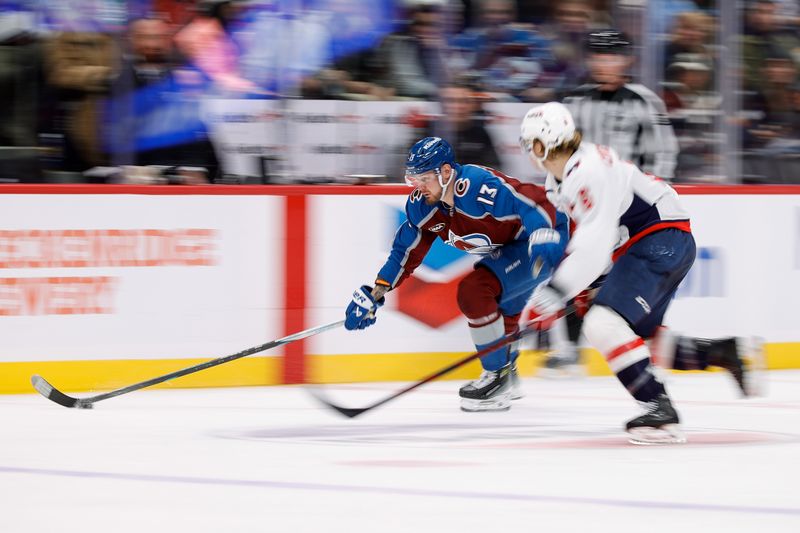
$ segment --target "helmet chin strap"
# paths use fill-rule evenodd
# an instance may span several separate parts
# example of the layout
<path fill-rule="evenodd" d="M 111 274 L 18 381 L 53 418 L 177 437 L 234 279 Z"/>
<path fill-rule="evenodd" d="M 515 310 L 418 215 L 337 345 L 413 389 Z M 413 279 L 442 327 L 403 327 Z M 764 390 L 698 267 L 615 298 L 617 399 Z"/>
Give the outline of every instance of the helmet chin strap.
<path fill-rule="evenodd" d="M 449 179 L 445 184 L 442 177 L 441 168 L 436 169 L 436 173 L 439 185 L 442 189 L 441 198 L 443 200 L 447 190 L 447 188 L 450 184 L 454 180 L 456 171 L 454 167 L 451 166 L 451 171 Z"/>
<path fill-rule="evenodd" d="M 533 143 L 531 143 L 531 148 L 529 152 L 529 156 L 531 160 L 538 169 L 543 172 L 548 172 L 544 164 L 549 154 L 550 148 L 546 146 L 542 143 L 544 147 L 544 154 L 540 157 L 536 155 L 533 149 Z"/>

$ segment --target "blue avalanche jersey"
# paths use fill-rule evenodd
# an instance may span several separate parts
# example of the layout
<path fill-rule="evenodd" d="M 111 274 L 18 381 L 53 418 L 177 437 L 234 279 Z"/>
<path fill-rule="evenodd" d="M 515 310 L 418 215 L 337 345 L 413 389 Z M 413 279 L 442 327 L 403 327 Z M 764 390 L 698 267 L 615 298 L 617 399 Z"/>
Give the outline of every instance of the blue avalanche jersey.
<path fill-rule="evenodd" d="M 409 194 L 406 204 L 407 221 L 400 226 L 395 235 L 390 255 L 378 274 L 376 283 L 395 288 L 418 267 L 437 237 L 447 244 L 472 254 L 487 255 L 505 245 L 529 239 L 532 233 L 540 229 L 554 229 L 560 236 L 560 246 L 551 248 L 560 256 L 549 259 L 556 265 L 567 242 L 569 233 L 567 216 L 555 208 L 546 197 L 545 189 L 537 185 L 520 181 L 488 167 L 456 164 L 451 186 L 454 194 L 454 205 L 450 206 L 440 201 L 429 205 L 420 190 L 416 189 Z"/>

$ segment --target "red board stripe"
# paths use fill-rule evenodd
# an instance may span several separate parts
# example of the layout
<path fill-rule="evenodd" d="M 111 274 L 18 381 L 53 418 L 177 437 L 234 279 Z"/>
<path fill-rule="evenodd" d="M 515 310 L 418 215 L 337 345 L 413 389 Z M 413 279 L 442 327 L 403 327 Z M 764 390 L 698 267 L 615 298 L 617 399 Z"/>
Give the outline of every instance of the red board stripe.
<path fill-rule="evenodd" d="M 286 244 L 284 258 L 284 290 L 284 334 L 289 335 L 306 329 L 305 319 L 306 299 L 306 210 L 307 200 L 305 194 L 285 197 L 285 229 Z M 306 381 L 305 344 L 302 339 L 284 346 L 283 382 L 287 384 L 303 383 Z"/>

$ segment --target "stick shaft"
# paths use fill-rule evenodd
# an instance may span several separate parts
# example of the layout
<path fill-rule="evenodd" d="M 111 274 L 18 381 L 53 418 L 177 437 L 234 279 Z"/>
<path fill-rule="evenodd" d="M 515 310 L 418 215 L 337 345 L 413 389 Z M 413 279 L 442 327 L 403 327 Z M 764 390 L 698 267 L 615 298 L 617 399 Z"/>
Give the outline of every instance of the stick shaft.
<path fill-rule="evenodd" d="M 215 359 L 141 382 L 119 389 L 105 393 L 86 399 L 94 402 L 103 400 L 131 392 L 194 373 L 230 362 L 256 353 L 264 351 L 308 337 L 339 326 L 345 322 L 342 320 L 302 331 L 282 338 L 223 357 Z"/>
<path fill-rule="evenodd" d="M 334 322 L 308 329 L 258 346 L 252 347 L 230 355 L 207 361 L 203 363 L 182 369 L 121 388 L 94 396 L 78 399 L 77 402 L 83 405 L 90 404 L 125 394 L 217 366 L 260 352 L 264 351 L 302 339 L 309 337 L 340 326 L 344 323 L 344 319 Z"/>
<path fill-rule="evenodd" d="M 532 333 L 538 331 L 532 328 L 526 328 L 503 338 L 497 342 L 479 351 L 473 353 L 430 375 L 371 405 L 366 409 L 372 409 L 378 407 L 412 391 L 457 369 L 498 349 L 513 343 Z"/>
<path fill-rule="evenodd" d="M 323 394 L 317 391 L 310 391 L 315 398 L 328 407 L 337 411 L 347 417 L 352 418 L 390 402 L 473 361 L 485 356 L 498 349 L 509 345 L 531 334 L 543 329 L 544 318 L 539 317 L 529 322 L 521 329 L 500 339 L 491 345 L 471 354 L 388 396 L 363 408 L 350 408 L 337 405 L 326 399 Z M 569 306 L 558 314 L 559 318 L 572 314 L 575 310 L 574 306 Z"/>

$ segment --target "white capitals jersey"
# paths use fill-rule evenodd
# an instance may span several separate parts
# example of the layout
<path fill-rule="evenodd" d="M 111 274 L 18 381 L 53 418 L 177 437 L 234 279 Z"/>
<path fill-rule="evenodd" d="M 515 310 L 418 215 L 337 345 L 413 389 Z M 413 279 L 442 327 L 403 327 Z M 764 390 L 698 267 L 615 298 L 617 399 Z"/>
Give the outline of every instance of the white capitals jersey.
<path fill-rule="evenodd" d="M 567 247 L 567 255 L 554 273 L 551 283 L 570 299 L 586 288 L 609 268 L 612 262 L 627 251 L 630 246 L 648 234 L 668 228 L 691 232 L 688 213 L 681 205 L 677 193 L 665 182 L 643 172 L 632 163 L 620 160 L 616 152 L 607 147 L 584 142 L 569 159 L 565 167 L 563 180 L 559 182 L 552 174 L 548 174 L 545 184 L 549 200 L 560 210 L 566 212 L 575 224 L 574 232 Z"/>

